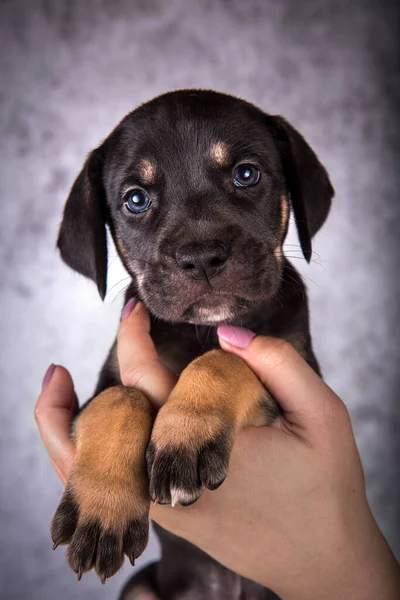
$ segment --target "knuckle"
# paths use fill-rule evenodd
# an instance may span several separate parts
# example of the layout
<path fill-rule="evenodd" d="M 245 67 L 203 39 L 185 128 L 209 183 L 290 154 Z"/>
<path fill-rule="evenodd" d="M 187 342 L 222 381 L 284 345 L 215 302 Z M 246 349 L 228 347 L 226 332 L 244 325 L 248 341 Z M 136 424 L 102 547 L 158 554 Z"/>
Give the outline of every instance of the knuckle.
<path fill-rule="evenodd" d="M 325 405 L 323 410 L 321 416 L 322 421 L 326 429 L 333 431 L 340 430 L 345 430 L 351 426 L 350 416 L 346 407 L 342 400 L 336 396 L 328 405 Z"/>
<path fill-rule="evenodd" d="M 350 425 L 351 421 L 350 420 L 350 416 L 347 408 L 344 403 L 341 399 L 337 398 L 334 402 L 334 406 L 333 411 L 336 422 L 341 426 Z"/>
<path fill-rule="evenodd" d="M 289 359 L 293 354 L 294 350 L 291 344 L 287 341 L 283 339 L 275 339 L 271 345 L 271 340 L 266 338 L 262 338 L 261 341 L 260 353 L 264 364 L 270 368 L 278 367 Z"/>
<path fill-rule="evenodd" d="M 37 404 L 34 409 L 33 415 L 36 423 L 39 424 L 40 420 L 41 422 L 43 412 L 41 407 Z"/>
<path fill-rule="evenodd" d="M 142 364 L 138 365 L 132 366 L 122 369 L 120 374 L 121 378 L 121 381 L 124 386 L 133 387 L 139 387 L 141 382 L 145 376 L 145 366 Z"/>

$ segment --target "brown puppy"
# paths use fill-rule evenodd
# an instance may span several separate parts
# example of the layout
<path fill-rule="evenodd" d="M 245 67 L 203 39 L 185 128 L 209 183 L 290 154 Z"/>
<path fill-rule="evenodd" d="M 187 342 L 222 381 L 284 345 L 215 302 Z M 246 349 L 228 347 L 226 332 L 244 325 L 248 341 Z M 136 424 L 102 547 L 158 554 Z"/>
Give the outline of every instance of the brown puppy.
<path fill-rule="evenodd" d="M 147 545 L 149 501 L 186 505 L 196 501 L 205 489 L 216 489 L 226 477 L 231 449 L 237 429 L 249 425 L 267 425 L 280 411 L 252 371 L 238 358 L 218 350 L 215 327 L 222 323 L 234 323 L 291 341 L 315 370 L 319 369 L 311 345 L 306 294 L 301 278 L 283 255 L 282 247 L 288 228 L 289 211 L 293 211 L 304 257 L 311 260 L 311 239 L 328 215 L 333 191 L 327 173 L 300 134 L 282 118 L 270 116 L 240 99 L 210 91 L 185 90 L 162 95 L 127 115 L 100 147 L 90 154 L 67 199 L 58 242 L 63 259 L 72 268 L 95 281 L 102 297 L 106 291 L 107 250 L 105 229 L 108 225 L 123 263 L 133 279 L 125 298 L 141 298 L 152 314 L 152 336 L 162 360 L 176 372 L 182 372 L 178 383 L 156 418 L 147 399 L 138 391 L 121 386 L 114 346 L 103 368 L 95 396 L 78 415 L 74 430 L 78 453 L 73 472 L 51 525 L 54 544 L 68 543 L 67 561 L 79 576 L 94 567 L 103 581 L 118 571 L 126 554 L 133 563 Z M 190 545 L 159 529 L 164 553 L 160 565 L 148 568 L 138 581 L 165 598 L 212 598 L 206 580 L 211 563 L 219 574 L 219 598 L 244 598 L 268 598 L 270 592 L 235 576 Z"/>

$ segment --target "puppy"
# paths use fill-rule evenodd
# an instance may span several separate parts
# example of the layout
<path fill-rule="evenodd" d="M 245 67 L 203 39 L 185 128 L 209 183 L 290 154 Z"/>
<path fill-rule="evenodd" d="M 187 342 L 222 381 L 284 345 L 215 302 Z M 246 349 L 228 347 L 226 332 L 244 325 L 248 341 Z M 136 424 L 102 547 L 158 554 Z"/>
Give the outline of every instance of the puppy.
<path fill-rule="evenodd" d="M 247 365 L 238 358 L 218 349 L 216 327 L 223 323 L 238 323 L 260 334 L 277 336 L 289 341 L 318 373 L 310 336 L 306 290 L 299 275 L 285 257 L 282 250 L 292 209 L 305 260 L 311 259 L 311 241 L 328 214 L 334 192 L 324 167 L 301 135 L 281 117 L 268 115 L 243 100 L 211 91 L 183 90 L 159 96 L 127 115 L 102 144 L 89 155 L 72 188 L 65 209 L 58 240 L 61 257 L 73 269 L 94 281 L 102 298 L 106 294 L 107 260 L 106 226 L 108 226 L 121 259 L 132 280 L 125 299 L 140 298 L 151 312 L 153 340 L 164 363 L 181 377 L 156 419 L 148 400 L 140 391 L 121 386 L 115 344 L 101 372 L 95 396 L 80 412 L 73 428 L 77 451 L 74 468 L 50 528 L 54 545 L 68 544 L 67 560 L 79 577 L 94 567 L 103 582 L 121 568 L 125 554 L 133 564 L 147 546 L 149 502 L 190 505 L 207 489 L 214 490 L 225 480 L 234 437 L 241 427 L 269 425 L 278 415 L 279 407 Z M 228 571 L 193 546 L 158 528 L 163 552 L 161 562 L 144 570 L 126 587 L 125 598 L 139 586 L 162 599 L 200 598 L 263 599 L 274 597 L 271 592 Z M 212 568 L 213 588 L 207 581 Z"/>

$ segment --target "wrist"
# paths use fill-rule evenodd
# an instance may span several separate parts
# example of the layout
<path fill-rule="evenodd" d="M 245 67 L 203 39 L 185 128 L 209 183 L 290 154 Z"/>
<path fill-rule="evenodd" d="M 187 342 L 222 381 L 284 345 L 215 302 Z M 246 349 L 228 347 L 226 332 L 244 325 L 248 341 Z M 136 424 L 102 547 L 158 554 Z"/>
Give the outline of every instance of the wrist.
<path fill-rule="evenodd" d="M 326 541 L 322 550 L 316 553 L 297 565 L 293 564 L 289 567 L 282 585 L 275 585 L 274 591 L 285 600 L 324 600 L 332 598 L 338 600 L 399 600 L 400 580 L 400 571 L 398 563 L 381 533 L 367 505 L 365 511 L 360 511 L 353 523 L 344 528 L 339 526 L 333 528 L 336 534 Z M 271 582 L 259 580 L 264 585 L 273 587 Z"/>
<path fill-rule="evenodd" d="M 398 600 L 400 587 L 400 573 L 399 566 L 389 546 L 383 536 L 367 505 L 367 513 L 355 532 L 348 541 L 348 548 L 343 566 L 342 595 L 336 597 L 348 600 L 374 600 L 378 598 L 382 600 Z"/>

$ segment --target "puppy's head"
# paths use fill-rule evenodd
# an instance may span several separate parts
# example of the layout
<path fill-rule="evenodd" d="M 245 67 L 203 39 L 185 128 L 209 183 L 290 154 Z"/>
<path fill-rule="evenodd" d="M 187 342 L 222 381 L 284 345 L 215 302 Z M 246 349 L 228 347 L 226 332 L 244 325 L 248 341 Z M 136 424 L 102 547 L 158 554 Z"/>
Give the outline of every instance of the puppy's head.
<path fill-rule="evenodd" d="M 282 247 L 288 226 L 289 212 L 293 209 L 302 250 L 307 261 L 311 256 L 311 238 L 322 225 L 329 211 L 333 190 L 326 172 L 313 151 L 296 130 L 280 117 L 267 115 L 252 105 L 231 96 L 209 91 L 186 90 L 165 94 L 145 104 L 126 116 L 100 147 L 91 153 L 73 186 L 66 204 L 58 241 L 62 257 L 68 265 L 96 282 L 101 296 L 105 296 L 107 260 L 106 223 L 110 229 L 121 259 L 136 285 L 137 293 L 154 315 L 167 321 L 215 324 L 234 320 L 275 295 L 279 287 L 282 271 Z"/>

